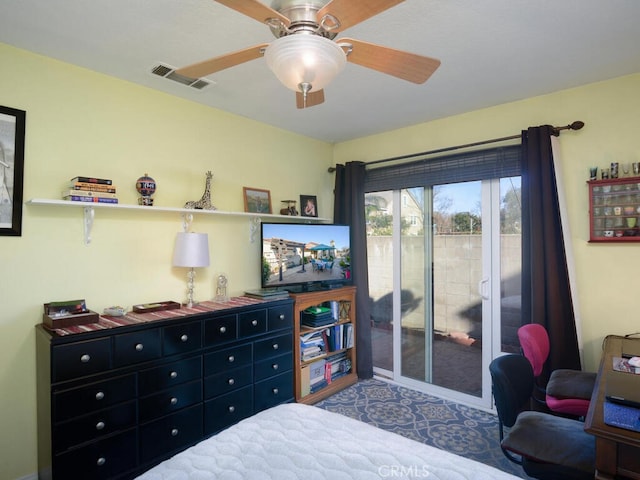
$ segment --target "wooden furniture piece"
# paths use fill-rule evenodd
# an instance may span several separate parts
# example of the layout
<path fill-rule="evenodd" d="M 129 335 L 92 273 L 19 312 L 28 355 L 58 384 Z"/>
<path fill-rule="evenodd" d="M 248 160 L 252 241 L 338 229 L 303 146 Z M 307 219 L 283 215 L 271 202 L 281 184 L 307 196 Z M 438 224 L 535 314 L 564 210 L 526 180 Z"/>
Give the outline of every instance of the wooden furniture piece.
<path fill-rule="evenodd" d="M 640 242 L 640 177 L 626 177 L 622 178 L 599 180 L 592 180 L 587 182 L 589 189 L 589 204 L 590 242 Z"/>
<path fill-rule="evenodd" d="M 104 328 L 82 333 L 46 330 L 42 325 L 37 325 L 38 419 L 38 458 L 40 479 L 62 480 L 71 478 L 102 479 L 129 479 L 183 449 L 255 413 L 280 403 L 293 401 L 292 301 L 288 299 L 270 302 L 238 297 L 227 302 L 202 302 L 198 308 L 139 314 L 131 313 L 122 318 L 101 318 Z"/>
<path fill-rule="evenodd" d="M 294 390 L 296 402 L 313 404 L 357 382 L 356 363 L 356 319 L 355 286 L 304 293 L 290 293 L 294 301 L 294 332 L 293 336 L 294 350 L 294 373 L 295 383 Z M 350 325 L 352 332 L 353 346 L 328 353 L 308 361 L 302 361 L 300 336 L 313 331 L 320 331 L 329 327 L 327 326 L 312 328 L 301 325 L 301 312 L 310 307 L 318 306 L 329 301 L 339 301 L 340 320 L 335 325 Z M 321 389 L 311 393 L 303 392 L 303 377 L 308 374 L 309 369 L 316 363 L 343 351 L 352 366 L 349 372 L 333 380 Z"/>
<path fill-rule="evenodd" d="M 624 429 L 606 425 L 603 418 L 603 407 L 605 400 L 607 379 L 613 372 L 613 358 L 624 355 L 640 355 L 640 339 L 635 339 L 616 336 L 608 336 L 605 340 L 595 388 L 592 396 L 589 410 L 585 422 L 585 431 L 596 437 L 596 479 L 609 480 L 621 478 L 640 479 L 640 433 Z M 630 380 L 639 380 L 637 377 Z"/>

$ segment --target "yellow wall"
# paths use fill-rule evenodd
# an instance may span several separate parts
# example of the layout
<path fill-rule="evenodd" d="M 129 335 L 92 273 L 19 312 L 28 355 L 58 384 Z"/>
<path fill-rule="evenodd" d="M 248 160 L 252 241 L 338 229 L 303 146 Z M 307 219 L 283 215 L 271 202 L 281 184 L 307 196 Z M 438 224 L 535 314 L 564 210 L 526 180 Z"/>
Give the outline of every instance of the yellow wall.
<path fill-rule="evenodd" d="M 588 193 L 586 183 L 590 166 L 607 167 L 612 161 L 625 162 L 640 161 L 640 94 L 640 74 L 620 78 L 494 107 L 339 144 L 334 147 L 334 158 L 337 164 L 353 160 L 368 161 L 513 135 L 530 126 L 549 124 L 561 126 L 579 119 L 587 124 L 581 131 L 563 132 L 560 137 L 563 184 L 565 189 L 577 277 L 577 303 L 582 322 L 581 332 L 584 344 L 584 368 L 593 371 L 597 369 L 603 337 L 609 334 L 626 334 L 640 331 L 638 316 L 638 277 L 640 273 L 640 244 L 588 244 Z"/>
<path fill-rule="evenodd" d="M 156 206 L 180 207 L 188 200 L 198 200 L 203 193 L 206 170 L 213 171 L 212 203 L 222 211 L 243 211 L 242 186 L 270 189 L 274 211 L 281 209 L 280 199 L 298 199 L 300 194 L 318 195 L 319 216 L 332 218 L 334 176 L 328 173 L 333 146 L 258 123 L 0 44 L 0 104 L 27 111 L 24 198 L 58 198 L 69 179 L 80 174 L 114 179 L 122 203 L 136 204 L 135 179 L 147 172 L 157 181 Z M 137 303 L 185 299 L 186 271 L 170 264 L 175 233 L 182 229 L 181 216 L 177 213 L 97 210 L 91 245 L 83 244 L 82 209 L 24 205 L 22 237 L 0 237 L 0 426 L 0 479 L 14 479 L 36 472 L 35 361 L 34 327 L 41 319 L 43 302 L 85 297 L 90 308 L 99 311 L 110 305 L 130 306 Z M 192 229 L 209 234 L 212 266 L 197 273 L 195 299 L 209 299 L 215 294 L 213 277 L 222 271 L 228 274 L 231 295 L 241 294 L 245 289 L 260 287 L 258 244 L 249 242 L 250 221 L 247 217 L 196 216 Z"/>
<path fill-rule="evenodd" d="M 587 191 L 585 183 L 590 165 L 604 166 L 612 161 L 640 161 L 640 146 L 636 136 L 640 129 L 640 74 L 464 114 L 333 146 L 0 44 L 0 105 L 27 110 L 27 120 L 24 198 L 58 198 L 67 180 L 76 174 L 114 178 L 122 203 L 136 203 L 135 179 L 147 172 L 158 182 L 155 205 L 177 207 L 202 195 L 205 170 L 214 171 L 212 202 L 221 210 L 242 211 L 242 186 L 270 189 L 274 209 L 280 209 L 279 200 L 309 194 L 318 196 L 320 216 L 331 217 L 333 180 L 326 166 L 353 160 L 366 161 L 513 134 L 528 126 L 548 123 L 562 125 L 578 119 L 587 123 L 583 131 L 562 133 L 563 168 L 577 269 L 579 306 L 582 317 L 586 369 L 595 370 L 603 336 L 610 333 L 624 334 L 638 330 L 635 299 L 640 261 L 637 244 L 588 245 Z M 35 375 L 34 327 L 40 321 L 43 302 L 85 297 L 91 309 L 100 311 L 108 305 L 184 299 L 186 273 L 169 265 L 174 235 L 182 228 L 179 214 L 97 210 L 92 244 L 83 245 L 81 210 L 26 205 L 23 214 L 22 237 L 0 237 L 0 365 L 0 478 L 14 479 L 36 472 Z M 258 245 L 249 241 L 249 220 L 241 217 L 201 216 L 194 220 L 194 230 L 209 233 L 213 265 L 197 274 L 196 299 L 210 298 L 214 293 L 213 276 L 223 271 L 229 275 L 231 295 L 260 285 L 257 273 Z"/>

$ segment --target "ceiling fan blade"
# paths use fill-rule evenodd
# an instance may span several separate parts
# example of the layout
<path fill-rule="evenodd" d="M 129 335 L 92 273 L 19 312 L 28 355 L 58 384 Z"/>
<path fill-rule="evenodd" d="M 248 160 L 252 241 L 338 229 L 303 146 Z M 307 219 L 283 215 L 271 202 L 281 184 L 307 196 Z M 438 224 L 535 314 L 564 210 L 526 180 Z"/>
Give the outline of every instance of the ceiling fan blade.
<path fill-rule="evenodd" d="M 177 74 L 193 78 L 200 78 L 225 69 L 256 59 L 262 57 L 266 48 L 269 44 L 265 43 L 231 53 L 216 57 L 175 70 Z"/>
<path fill-rule="evenodd" d="M 308 108 L 313 106 L 318 105 L 324 102 L 324 90 L 319 90 L 317 91 L 312 91 L 307 93 L 306 103 L 305 105 L 304 95 L 300 92 L 296 92 L 296 105 L 298 109 Z"/>
<path fill-rule="evenodd" d="M 268 19 L 277 19 L 282 22 L 285 26 L 289 26 L 290 20 L 283 15 L 257 0 L 215 0 L 216 2 L 224 5 L 234 10 L 258 21 L 265 24 Z"/>
<path fill-rule="evenodd" d="M 339 21 L 339 25 L 329 30 L 333 32 L 340 32 L 378 14 L 404 1 L 405 0 L 332 0 L 318 11 L 317 18 L 319 22 L 327 15 L 331 16 L 326 21 L 328 26 L 332 26 L 331 17 L 333 17 Z"/>
<path fill-rule="evenodd" d="M 347 60 L 353 63 L 418 84 L 424 83 L 435 71 L 439 67 L 441 62 L 436 59 L 357 40 L 347 38 L 343 38 L 338 40 L 338 45 L 348 44 L 352 46 L 352 50 L 348 53 Z"/>

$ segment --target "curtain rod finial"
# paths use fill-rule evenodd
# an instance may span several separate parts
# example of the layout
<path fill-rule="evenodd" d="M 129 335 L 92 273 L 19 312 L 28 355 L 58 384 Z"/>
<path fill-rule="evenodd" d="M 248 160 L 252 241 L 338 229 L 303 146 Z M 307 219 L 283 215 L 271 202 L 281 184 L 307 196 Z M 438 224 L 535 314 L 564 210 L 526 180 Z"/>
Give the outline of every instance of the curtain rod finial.
<path fill-rule="evenodd" d="M 570 129 L 573 130 L 579 130 L 583 128 L 585 124 L 581 121 L 575 121 L 569 125 Z"/>
<path fill-rule="evenodd" d="M 328 170 L 329 173 L 334 173 L 336 170 L 336 168 L 334 167 L 329 167 Z"/>

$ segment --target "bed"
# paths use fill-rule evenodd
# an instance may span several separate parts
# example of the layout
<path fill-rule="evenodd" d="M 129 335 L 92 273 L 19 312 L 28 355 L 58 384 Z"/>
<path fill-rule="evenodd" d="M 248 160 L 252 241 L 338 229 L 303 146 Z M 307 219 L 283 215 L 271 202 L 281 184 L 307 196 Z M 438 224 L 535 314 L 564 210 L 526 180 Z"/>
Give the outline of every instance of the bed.
<path fill-rule="evenodd" d="M 137 480 L 199 480 L 212 479 L 311 480 L 326 479 L 330 480 L 400 478 L 439 480 L 460 480 L 464 479 L 485 480 L 513 480 L 519 478 L 494 468 L 438 449 L 344 416 L 312 406 L 300 404 L 285 404 L 260 412 L 172 457 L 138 477 Z"/>

